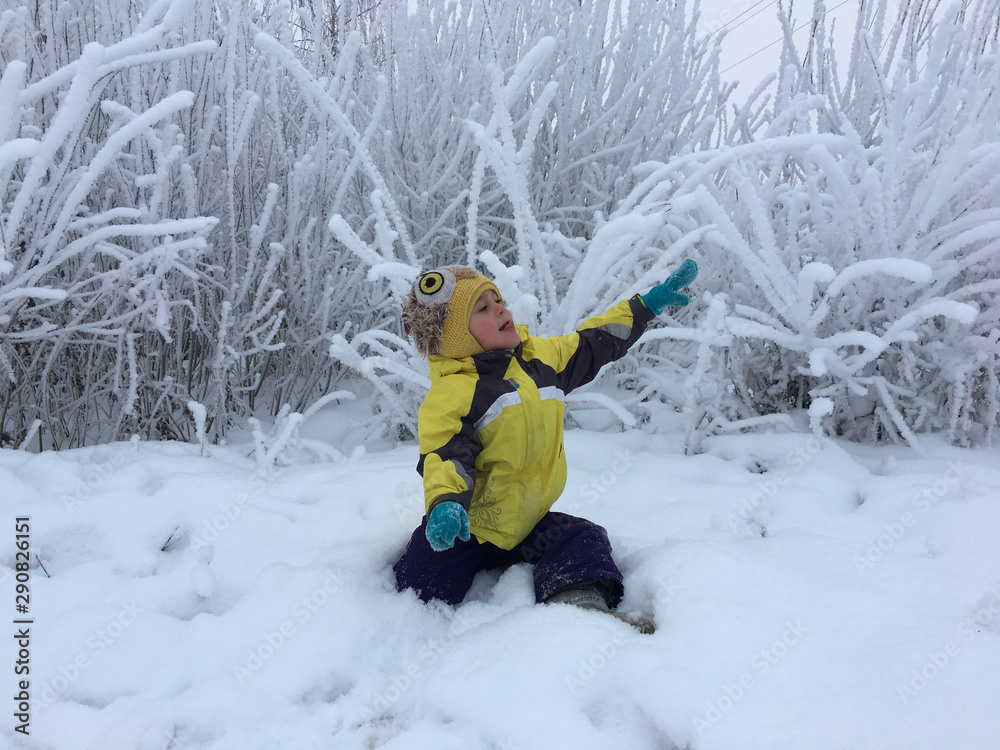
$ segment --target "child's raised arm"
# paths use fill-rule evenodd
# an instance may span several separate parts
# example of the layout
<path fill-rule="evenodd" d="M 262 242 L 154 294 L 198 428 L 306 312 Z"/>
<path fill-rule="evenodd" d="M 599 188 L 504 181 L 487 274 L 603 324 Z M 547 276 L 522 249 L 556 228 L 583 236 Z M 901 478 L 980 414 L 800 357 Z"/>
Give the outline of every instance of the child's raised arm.
<path fill-rule="evenodd" d="M 529 340 L 528 358 L 538 357 L 553 368 L 556 384 L 565 394 L 594 379 L 602 367 L 621 358 L 643 333 L 648 323 L 666 307 L 688 305 L 689 298 L 677 290 L 689 284 L 697 275 L 697 264 L 689 258 L 665 281 L 643 295 L 636 295 L 629 300 L 622 301 L 606 312 L 583 321 L 575 333 L 564 336 Z"/>

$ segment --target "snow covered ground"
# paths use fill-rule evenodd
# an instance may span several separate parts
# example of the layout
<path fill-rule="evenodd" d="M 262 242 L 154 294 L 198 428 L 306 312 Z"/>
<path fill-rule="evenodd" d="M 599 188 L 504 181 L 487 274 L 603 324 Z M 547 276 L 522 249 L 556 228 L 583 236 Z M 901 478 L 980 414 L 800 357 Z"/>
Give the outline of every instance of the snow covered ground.
<path fill-rule="evenodd" d="M 0 669 L 8 702 L 0 728 L 0 747 L 75 750 L 402 748 L 407 750 L 664 749 L 994 750 L 1000 736 L 1000 464 L 997 450 L 961 450 L 928 440 L 928 459 L 904 448 L 869 448 L 795 433 L 711 438 L 700 455 L 683 456 L 681 428 L 663 424 L 659 433 L 568 430 L 570 480 L 556 509 L 581 514 L 607 527 L 626 578 L 625 608 L 653 614 L 660 629 L 645 637 L 612 618 L 562 605 L 534 605 L 528 565 L 480 577 L 467 601 L 457 608 L 422 604 L 410 593 L 395 593 L 390 567 L 422 513 L 416 445 L 361 452 L 332 463 L 297 463 L 260 473 L 247 448 L 135 442 L 40 455 L 0 450 L 1 606 L 8 620 L 30 617 L 30 738 L 17 734 L 14 638 L 6 637 Z M 15 614 L 15 519 L 30 516 L 30 613 Z"/>

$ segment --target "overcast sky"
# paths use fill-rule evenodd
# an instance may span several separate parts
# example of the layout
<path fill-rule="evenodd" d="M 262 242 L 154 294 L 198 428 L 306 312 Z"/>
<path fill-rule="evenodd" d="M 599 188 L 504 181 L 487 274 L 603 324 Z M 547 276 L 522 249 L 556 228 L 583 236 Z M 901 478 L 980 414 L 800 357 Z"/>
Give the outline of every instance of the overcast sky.
<path fill-rule="evenodd" d="M 736 96 L 747 95 L 765 75 L 775 71 L 781 47 L 781 29 L 777 18 L 778 0 L 702 0 L 700 28 L 705 34 L 725 29 L 722 56 L 723 77 L 730 80 L 738 80 L 741 84 Z M 843 65 L 846 64 L 860 0 L 827 0 L 828 18 L 835 21 L 835 40 Z M 800 48 L 806 47 L 813 4 L 811 0 L 800 0 L 794 4 L 793 21 L 797 30 L 794 37 Z M 783 0 L 783 6 L 788 7 L 788 0 Z"/>

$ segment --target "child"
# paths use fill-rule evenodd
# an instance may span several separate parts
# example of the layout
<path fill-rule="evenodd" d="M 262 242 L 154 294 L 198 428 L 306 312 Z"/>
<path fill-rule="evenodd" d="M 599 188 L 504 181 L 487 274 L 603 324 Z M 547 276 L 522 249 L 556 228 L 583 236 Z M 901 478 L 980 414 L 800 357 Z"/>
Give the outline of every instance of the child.
<path fill-rule="evenodd" d="M 536 601 L 563 602 L 612 613 L 645 632 L 654 631 L 650 621 L 611 611 L 623 596 L 623 576 L 613 561 L 606 529 L 584 519 L 549 510 L 563 490 L 568 472 L 563 446 L 564 395 L 593 379 L 603 365 L 621 358 L 643 332 L 650 320 L 668 306 L 685 306 L 689 299 L 678 291 L 698 275 L 695 261 L 688 260 L 663 283 L 585 321 L 575 333 L 558 337 L 530 337 L 527 326 L 515 325 L 494 282 L 470 268 L 448 266 L 420 274 L 410 292 L 402 313 L 403 326 L 421 355 L 429 357 L 431 386 L 419 410 L 420 457 L 417 468 L 423 477 L 427 513 L 395 567 L 398 589 L 414 588 L 422 600 L 439 599 L 455 605 L 464 599 L 478 570 L 504 568 L 520 562 L 532 562 Z"/>

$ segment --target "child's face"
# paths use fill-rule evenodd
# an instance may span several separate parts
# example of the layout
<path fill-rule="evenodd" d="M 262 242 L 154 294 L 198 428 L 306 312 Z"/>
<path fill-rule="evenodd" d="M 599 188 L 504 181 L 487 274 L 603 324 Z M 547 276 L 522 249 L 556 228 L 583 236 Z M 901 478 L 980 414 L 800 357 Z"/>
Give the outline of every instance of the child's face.
<path fill-rule="evenodd" d="M 511 314 L 500 301 L 496 293 L 489 288 L 481 294 L 474 305 L 469 322 L 469 330 L 472 335 L 485 350 L 489 351 L 515 348 L 520 342 L 519 334 L 515 328 Z"/>

